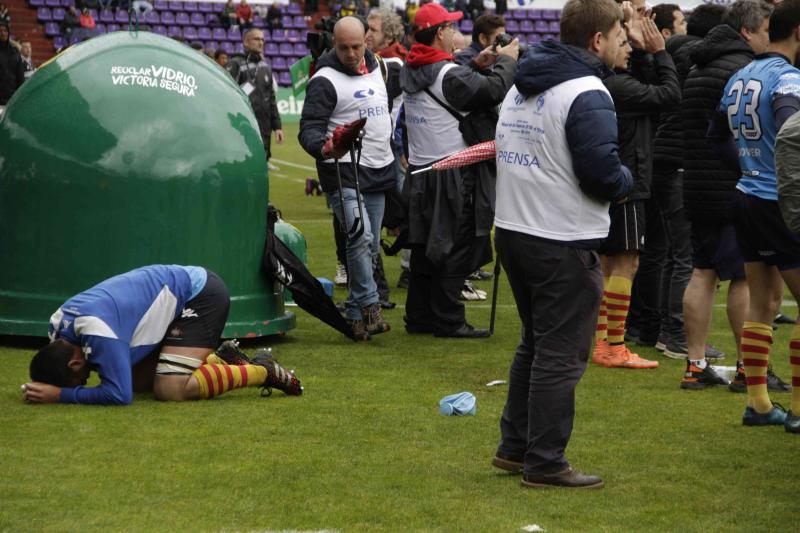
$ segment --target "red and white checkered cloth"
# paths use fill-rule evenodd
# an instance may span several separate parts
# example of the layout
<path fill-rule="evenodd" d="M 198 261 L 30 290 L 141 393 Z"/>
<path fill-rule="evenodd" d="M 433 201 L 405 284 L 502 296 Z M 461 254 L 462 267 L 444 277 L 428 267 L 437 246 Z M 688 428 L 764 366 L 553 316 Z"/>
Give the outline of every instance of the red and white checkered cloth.
<path fill-rule="evenodd" d="M 495 141 L 493 140 L 471 146 L 452 155 L 432 165 L 430 169 L 437 170 L 442 170 L 454 168 L 458 168 L 494 158 L 496 152 Z"/>

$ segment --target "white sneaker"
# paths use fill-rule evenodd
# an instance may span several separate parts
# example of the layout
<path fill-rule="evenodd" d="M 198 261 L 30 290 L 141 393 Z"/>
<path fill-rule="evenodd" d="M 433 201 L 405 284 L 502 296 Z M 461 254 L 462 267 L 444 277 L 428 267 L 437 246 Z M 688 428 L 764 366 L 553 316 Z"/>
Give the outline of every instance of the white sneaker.
<path fill-rule="evenodd" d="M 487 296 L 487 292 L 478 289 L 468 281 L 465 281 L 461 291 L 460 299 L 468 301 L 477 301 L 486 300 Z"/>
<path fill-rule="evenodd" d="M 345 266 L 341 263 L 337 263 L 337 267 L 336 272 L 334 280 L 335 285 L 340 286 L 346 286 L 348 282 L 347 271 Z"/>

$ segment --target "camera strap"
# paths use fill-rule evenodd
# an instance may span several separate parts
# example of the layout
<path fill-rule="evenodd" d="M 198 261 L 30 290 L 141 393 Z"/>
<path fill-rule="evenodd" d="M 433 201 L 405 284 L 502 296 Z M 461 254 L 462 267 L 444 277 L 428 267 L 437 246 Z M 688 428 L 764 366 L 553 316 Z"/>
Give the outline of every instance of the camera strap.
<path fill-rule="evenodd" d="M 459 113 L 451 107 L 446 104 L 432 93 L 429 88 L 425 88 L 424 91 L 426 93 L 443 108 L 449 112 L 460 124 L 465 117 Z"/>

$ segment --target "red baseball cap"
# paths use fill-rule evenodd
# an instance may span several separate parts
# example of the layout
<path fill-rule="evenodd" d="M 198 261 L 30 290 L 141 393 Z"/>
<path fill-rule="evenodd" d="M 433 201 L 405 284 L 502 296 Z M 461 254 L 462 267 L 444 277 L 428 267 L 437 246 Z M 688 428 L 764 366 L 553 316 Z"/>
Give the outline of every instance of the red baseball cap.
<path fill-rule="evenodd" d="M 433 1 L 420 7 L 417 12 L 415 18 L 414 23 L 416 27 L 414 33 L 447 22 L 459 21 L 464 15 L 462 11 L 449 12 L 439 3 Z"/>

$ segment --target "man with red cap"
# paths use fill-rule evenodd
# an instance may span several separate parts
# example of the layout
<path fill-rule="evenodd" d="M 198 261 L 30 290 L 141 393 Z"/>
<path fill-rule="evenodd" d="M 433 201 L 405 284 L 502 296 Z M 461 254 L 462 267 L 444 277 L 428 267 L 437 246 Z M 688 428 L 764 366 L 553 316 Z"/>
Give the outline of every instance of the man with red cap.
<path fill-rule="evenodd" d="M 455 169 L 426 172 L 410 176 L 406 186 L 409 193 L 409 241 L 411 248 L 411 274 L 406 305 L 406 328 L 409 333 L 431 333 L 440 337 L 476 338 L 489 336 L 489 331 L 474 328 L 466 322 L 464 305 L 458 300 L 465 278 L 481 266 L 491 261 L 490 233 L 493 219 L 494 171 L 492 162 Z M 453 63 L 454 22 L 462 18 L 463 12 L 449 12 L 437 3 L 431 2 L 420 7 L 415 18 L 415 40 L 400 75 L 408 140 L 409 171 L 427 166 L 475 143 L 465 140 L 462 131 L 471 111 L 492 109 L 501 102 L 512 84 L 519 50 L 517 40 L 506 46 L 482 51 L 469 67 Z"/>

